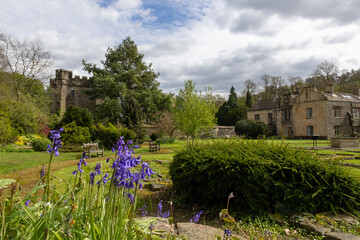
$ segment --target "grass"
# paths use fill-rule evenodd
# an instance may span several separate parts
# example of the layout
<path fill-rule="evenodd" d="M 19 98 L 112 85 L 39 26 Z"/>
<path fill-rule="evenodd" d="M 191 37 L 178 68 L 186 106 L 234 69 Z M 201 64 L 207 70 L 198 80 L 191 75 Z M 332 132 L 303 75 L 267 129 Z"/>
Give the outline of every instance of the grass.
<path fill-rule="evenodd" d="M 253 237 L 257 236 L 270 237 L 269 239 L 321 239 L 321 237 L 309 236 L 297 228 L 298 234 L 293 233 L 295 229 L 287 225 L 282 226 L 267 219 L 257 218 L 247 220 L 239 218 L 243 230 Z M 186 141 L 177 141 L 171 144 L 161 144 L 161 152 L 149 152 L 148 144 L 143 144 L 141 148 L 135 150 L 135 155 L 141 155 L 142 160 L 149 163 L 150 167 L 164 178 L 169 179 L 168 167 L 173 158 L 173 155 L 187 144 Z M 48 163 L 49 157 L 48 153 L 26 152 L 19 153 L 15 152 L 10 153 L 4 152 L 0 152 L 0 174 L 4 174 L 9 172 L 22 170 Z M 63 168 L 52 173 L 58 178 L 57 188 L 61 193 L 65 188 L 62 179 L 68 181 L 74 176 L 70 173 L 78 167 L 74 166 Z M 302 147 L 312 147 L 312 140 L 279 140 L 266 140 L 278 144 L 285 143 L 291 146 Z M 55 163 L 69 160 L 79 159 L 81 153 L 60 153 L 60 156 L 54 158 Z M 347 151 L 321 150 L 317 150 L 318 153 L 325 154 L 350 154 L 354 156 L 360 155 L 355 149 Z M 183 206 L 182 210 L 176 213 L 179 215 L 184 214 L 190 217 L 194 211 L 191 206 Z M 152 212 L 156 214 L 156 205 L 159 199 L 163 199 L 162 194 L 169 194 L 167 193 L 160 193 L 160 196 L 152 196 L 153 208 Z M 360 178 L 360 169 L 347 167 L 352 174 Z M 89 169 L 94 167 L 97 162 L 101 161 L 103 166 L 106 160 L 99 159 L 99 161 L 89 163 Z M 137 205 L 141 207 L 146 200 L 148 205 L 148 199 L 141 197 Z M 317 145 L 329 146 L 330 142 L 319 140 Z M 356 163 L 360 164 L 360 160 L 345 160 L 349 163 Z M 286 236 L 286 229 L 290 229 L 293 236 Z M 104 154 L 107 156 L 112 156 L 112 152 L 108 151 Z M 211 215 L 212 219 L 216 219 L 216 215 Z M 198 140 L 201 142 L 206 140 Z M 154 178 L 158 178 L 156 175 Z"/>
<path fill-rule="evenodd" d="M 6 174 L 15 171 L 23 170 L 27 169 L 44 164 L 47 164 L 49 160 L 49 154 L 46 152 L 0 152 L 0 174 Z M 61 162 L 69 160 L 79 159 L 81 157 L 81 153 L 73 152 L 61 152 L 59 157 L 54 157 L 53 162 Z M 106 155 L 110 155 L 111 153 L 109 150 L 104 153 Z"/>

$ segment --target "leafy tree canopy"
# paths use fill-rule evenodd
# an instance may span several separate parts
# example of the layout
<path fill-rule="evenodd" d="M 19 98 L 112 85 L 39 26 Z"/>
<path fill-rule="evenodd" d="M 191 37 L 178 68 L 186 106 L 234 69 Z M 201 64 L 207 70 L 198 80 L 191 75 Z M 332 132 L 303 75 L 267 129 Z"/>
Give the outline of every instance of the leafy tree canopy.
<path fill-rule="evenodd" d="M 58 128 L 62 127 L 70 123 L 75 122 L 76 125 L 82 127 L 91 127 L 91 126 L 93 123 L 93 117 L 90 111 L 86 109 L 80 109 L 79 107 L 73 106 L 69 106 L 59 124 Z"/>
<path fill-rule="evenodd" d="M 191 137 L 193 141 L 195 137 L 202 132 L 210 130 L 215 124 L 215 104 L 212 100 L 211 93 L 211 89 L 207 88 L 204 95 L 200 92 L 199 94 L 195 89 L 195 84 L 191 81 L 186 81 L 185 84 L 185 88 L 180 90 L 178 95 L 176 98 L 176 103 L 174 112 L 175 116 L 174 118 L 177 128 L 185 134 L 188 138 Z"/>
<path fill-rule="evenodd" d="M 94 98 L 99 99 L 101 103 L 97 107 L 96 113 L 99 120 L 103 122 L 110 122 L 114 124 L 119 122 L 131 129 L 137 129 L 146 121 L 152 121 L 159 110 L 168 109 L 170 106 L 170 95 L 164 94 L 159 88 L 159 82 L 156 80 L 159 74 L 154 72 L 151 64 L 147 65 L 143 60 L 144 55 L 139 53 L 134 41 L 127 37 L 119 44 L 113 48 L 109 47 L 105 55 L 105 60 L 101 62 L 103 67 L 98 67 L 94 64 L 83 61 L 84 69 L 94 76 L 91 79 L 91 83 L 94 90 L 87 92 Z"/>

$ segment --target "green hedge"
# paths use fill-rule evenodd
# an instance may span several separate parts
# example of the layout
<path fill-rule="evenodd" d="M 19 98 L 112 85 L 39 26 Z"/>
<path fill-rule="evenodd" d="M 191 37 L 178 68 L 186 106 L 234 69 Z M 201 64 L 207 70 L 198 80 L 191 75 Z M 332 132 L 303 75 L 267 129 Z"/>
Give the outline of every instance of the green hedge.
<path fill-rule="evenodd" d="M 244 135 L 251 138 L 257 138 L 263 136 L 266 132 L 267 128 L 265 124 L 261 121 L 251 120 L 253 119 L 246 119 L 248 120 L 243 120 L 236 122 L 235 127 L 235 131 L 237 135 Z"/>
<path fill-rule="evenodd" d="M 190 146 L 186 149 L 176 154 L 170 166 L 170 173 L 175 190 L 181 194 L 185 200 L 209 206 L 221 204 L 225 206 L 229 192 L 234 192 L 235 198 L 231 205 L 239 210 L 252 212 L 277 211 L 285 213 L 308 212 L 320 212 L 332 210 L 339 211 L 360 211 L 360 186 L 359 182 L 347 176 L 342 167 L 337 164 L 327 162 L 304 150 L 291 148 L 287 145 L 273 145 L 263 141 L 237 140 L 228 140 L 226 141 L 217 141 L 207 144 Z"/>
<path fill-rule="evenodd" d="M 38 139 L 34 139 L 31 143 L 31 145 L 34 151 L 38 152 L 45 151 L 47 150 L 47 146 L 52 143 L 49 139 L 45 138 L 36 138 Z"/>
<path fill-rule="evenodd" d="M 92 140 L 93 142 L 98 141 L 100 141 L 100 145 L 105 147 L 105 148 L 110 150 L 111 148 L 115 146 L 118 139 L 122 136 L 124 137 L 124 141 L 128 141 L 136 138 L 136 137 L 135 133 L 131 130 L 124 127 L 122 127 L 118 128 L 110 123 L 108 123 L 106 127 L 101 123 L 96 124 L 98 125 L 93 125 L 91 128 L 92 136 Z"/>

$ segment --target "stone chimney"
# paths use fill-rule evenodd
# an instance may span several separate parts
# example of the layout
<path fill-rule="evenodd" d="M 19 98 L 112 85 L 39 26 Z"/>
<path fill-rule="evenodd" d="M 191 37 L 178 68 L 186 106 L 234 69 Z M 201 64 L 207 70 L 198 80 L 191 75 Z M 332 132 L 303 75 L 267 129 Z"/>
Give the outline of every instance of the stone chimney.
<path fill-rule="evenodd" d="M 360 96 L 360 88 L 357 84 L 354 88 L 355 90 L 355 95 Z"/>
<path fill-rule="evenodd" d="M 334 91 L 334 84 L 331 82 L 327 83 L 326 82 L 325 91 L 327 93 L 333 93 Z"/>

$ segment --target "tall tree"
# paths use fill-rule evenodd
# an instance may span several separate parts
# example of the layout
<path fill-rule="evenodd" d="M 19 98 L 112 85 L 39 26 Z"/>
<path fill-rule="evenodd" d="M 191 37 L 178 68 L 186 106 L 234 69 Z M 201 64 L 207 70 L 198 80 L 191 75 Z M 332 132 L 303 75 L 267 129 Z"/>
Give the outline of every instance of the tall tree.
<path fill-rule="evenodd" d="M 228 103 L 228 105 L 232 108 L 238 106 L 238 102 L 237 95 L 235 91 L 235 88 L 232 86 L 230 90 L 230 92 L 227 103 Z"/>
<path fill-rule="evenodd" d="M 227 101 L 221 105 L 216 114 L 217 120 L 217 124 L 221 126 L 235 126 L 235 123 L 240 120 L 245 119 L 246 119 L 246 107 L 244 106 L 240 106 L 240 105 L 237 98 L 234 87 L 231 87 L 229 97 Z"/>
<path fill-rule="evenodd" d="M 189 143 L 189 137 L 191 137 L 193 143 L 196 136 L 201 133 L 210 130 L 215 124 L 215 105 L 211 98 L 212 92 L 210 88 L 207 88 L 204 95 L 200 92 L 198 93 L 195 89 L 195 84 L 190 80 L 185 83 L 185 88 L 180 90 L 178 95 L 176 98 L 175 111 L 174 109 L 175 118 L 174 118 L 178 129 L 186 135 Z"/>
<path fill-rule="evenodd" d="M 94 98 L 99 99 L 101 103 L 97 107 L 97 115 L 98 119 L 105 122 L 109 121 L 114 124 L 119 122 L 138 133 L 145 121 L 152 121 L 159 110 L 163 110 L 170 107 L 170 96 L 163 93 L 159 88 L 159 82 L 156 80 L 159 74 L 154 72 L 151 64 L 147 65 L 143 60 L 144 55 L 138 52 L 138 48 L 134 42 L 130 37 L 126 37 L 121 43 L 112 48 L 109 47 L 105 55 L 105 60 L 101 61 L 103 68 L 98 67 L 94 64 L 83 61 L 84 69 L 94 76 L 91 79 L 91 84 L 94 90 L 87 92 Z"/>
<path fill-rule="evenodd" d="M 252 107 L 252 96 L 249 89 L 248 91 L 247 89 L 246 96 L 245 106 L 249 109 Z"/>
<path fill-rule="evenodd" d="M 330 62 L 325 60 L 325 61 L 317 65 L 315 70 L 313 72 L 311 77 L 307 79 L 307 82 L 313 85 L 319 90 L 324 90 L 327 84 L 332 83 L 332 84 L 336 83 L 338 74 L 339 73 L 338 68 L 336 65 Z"/>
<path fill-rule="evenodd" d="M 48 80 L 51 75 L 52 60 L 49 51 L 44 48 L 42 42 L 38 41 L 33 41 L 27 40 L 21 41 L 10 35 L 4 34 L 0 34 L 0 70 L 9 74 L 1 74 L 0 77 L 4 81 L 9 81 L 11 86 L 12 93 L 16 96 L 17 101 L 19 101 L 23 93 L 33 92 L 34 88 L 37 88 L 39 80 L 44 82 Z"/>

